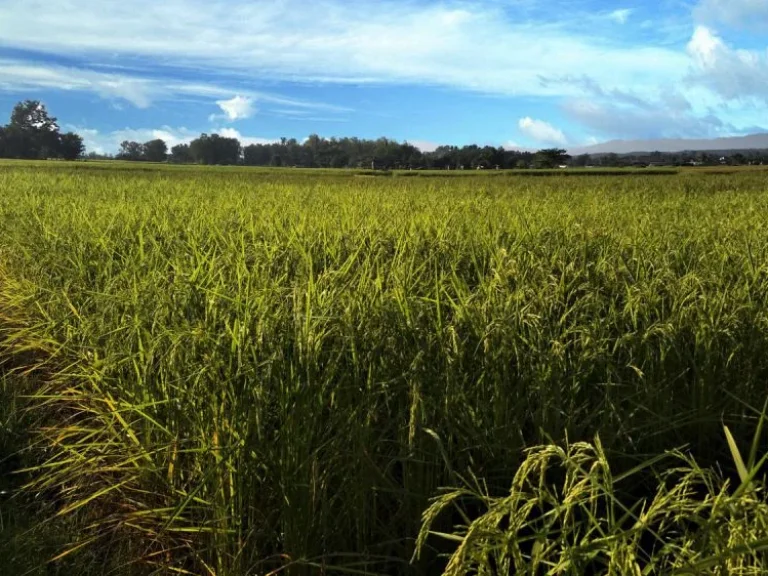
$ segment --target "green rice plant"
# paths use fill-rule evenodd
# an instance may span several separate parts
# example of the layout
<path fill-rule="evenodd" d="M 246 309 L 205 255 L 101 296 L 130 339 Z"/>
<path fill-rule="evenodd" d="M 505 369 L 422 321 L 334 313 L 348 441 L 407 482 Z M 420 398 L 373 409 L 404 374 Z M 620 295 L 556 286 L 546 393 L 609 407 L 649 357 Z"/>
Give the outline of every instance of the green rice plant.
<path fill-rule="evenodd" d="M 691 457 L 675 451 L 648 461 L 624 473 L 613 475 L 598 437 L 592 444 L 579 442 L 562 447 L 552 444 L 531 449 L 513 479 L 508 497 L 491 498 L 480 481 L 473 477 L 465 488 L 447 491 L 425 511 L 416 554 L 417 558 L 432 535 L 457 543 L 445 571 L 445 575 L 474 574 L 617 574 L 764 574 L 768 564 L 768 508 L 763 480 L 757 483 L 754 477 L 763 462 L 756 463 L 748 473 L 734 444 L 734 456 L 743 475 L 736 489 L 712 471 L 699 467 Z M 642 471 L 655 468 L 665 459 L 670 461 L 664 473 L 658 476 L 654 494 L 629 503 L 621 484 L 633 482 Z M 448 534 L 431 531 L 431 525 L 445 512 L 465 506 L 468 500 L 481 505 L 483 513 Z"/>
<path fill-rule="evenodd" d="M 749 406 L 765 395 L 768 335 L 768 238 L 765 217 L 768 201 L 762 172 L 639 176 L 358 178 L 346 173 L 173 167 L 148 169 L 9 163 L 0 172 L 0 359 L 15 382 L 9 412 L 24 418 L 23 495 L 41 503 L 40 531 L 57 535 L 53 566 L 79 566 L 75 572 L 233 574 L 301 573 L 439 573 L 446 566 L 429 548 L 412 564 L 424 512 L 439 487 L 455 485 L 472 470 L 482 487 L 483 506 L 528 470 L 568 469 L 581 514 L 621 504 L 690 495 L 675 491 L 670 479 L 684 477 L 703 503 L 721 494 L 725 477 L 739 473 L 721 427 L 726 423 L 734 445 L 743 446 L 760 418 Z M 699 464 L 672 456 L 622 479 L 641 462 L 684 444 Z M 599 487 L 586 486 L 571 460 L 594 469 Z M 635 544 L 641 559 L 658 553 L 648 539 Z M 739 495 L 745 505 L 764 501 L 761 489 Z M 455 522 L 441 514 L 433 528 L 448 534 Z M 600 531 L 624 529 L 625 523 L 599 522 Z M 524 451 L 547 443 L 546 457 Z M 663 555 L 692 560 L 694 552 Z M 465 525 L 480 515 L 467 508 Z M 600 448 L 585 444 L 599 434 Z"/>

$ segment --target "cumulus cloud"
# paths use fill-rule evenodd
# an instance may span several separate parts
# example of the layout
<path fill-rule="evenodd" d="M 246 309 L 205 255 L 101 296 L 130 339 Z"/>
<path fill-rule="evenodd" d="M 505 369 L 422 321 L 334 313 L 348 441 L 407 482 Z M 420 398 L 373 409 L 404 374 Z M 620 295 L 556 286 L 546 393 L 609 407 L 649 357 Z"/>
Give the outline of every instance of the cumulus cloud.
<path fill-rule="evenodd" d="M 561 130 L 544 121 L 533 119 L 529 117 L 519 119 L 518 128 L 527 136 L 537 142 L 549 145 L 565 145 L 567 142 L 567 138 Z"/>
<path fill-rule="evenodd" d="M 249 118 L 255 114 L 256 110 L 253 99 L 246 96 L 237 95 L 232 98 L 227 100 L 220 100 L 215 102 L 224 113 L 225 117 L 232 121 L 240 120 Z"/>
<path fill-rule="evenodd" d="M 750 97 L 768 101 L 768 51 L 763 53 L 755 51 L 735 49 L 728 46 L 715 32 L 704 26 L 698 26 L 686 48 L 695 67 L 691 80 L 705 86 L 727 100 L 736 100 Z"/>
<path fill-rule="evenodd" d="M 727 48 L 720 38 L 719 38 L 707 28 L 703 26 L 698 26 L 695 31 L 692 38 L 687 46 L 688 51 L 701 69 L 714 68 L 717 64 L 718 59 L 728 52 Z"/>

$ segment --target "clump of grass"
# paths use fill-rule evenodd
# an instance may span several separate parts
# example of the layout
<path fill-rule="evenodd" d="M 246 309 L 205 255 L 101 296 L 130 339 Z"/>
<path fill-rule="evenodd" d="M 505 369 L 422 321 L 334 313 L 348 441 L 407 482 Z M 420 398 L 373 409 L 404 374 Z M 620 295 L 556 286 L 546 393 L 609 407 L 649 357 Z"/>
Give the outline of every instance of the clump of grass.
<path fill-rule="evenodd" d="M 611 574 L 763 574 L 768 568 L 768 509 L 764 482 L 754 478 L 763 462 L 755 463 L 747 471 L 737 450 L 733 453 L 743 475 L 736 487 L 713 471 L 699 467 L 692 457 L 677 451 L 652 459 L 622 474 L 613 474 L 598 437 L 593 443 L 578 442 L 561 447 L 554 444 L 533 448 L 515 475 L 508 497 L 491 497 L 480 479 L 472 477 L 464 488 L 447 491 L 425 511 L 416 554 L 417 558 L 432 536 L 456 543 L 444 573 L 448 576 L 468 574 L 548 574 L 552 575 Z M 664 472 L 658 475 L 654 495 L 628 502 L 624 485 L 635 482 L 643 470 L 652 470 L 665 460 Z M 430 530 L 433 524 L 441 515 L 458 510 L 467 522 L 448 534 Z M 484 511 L 472 520 L 462 510 L 468 502 Z"/>

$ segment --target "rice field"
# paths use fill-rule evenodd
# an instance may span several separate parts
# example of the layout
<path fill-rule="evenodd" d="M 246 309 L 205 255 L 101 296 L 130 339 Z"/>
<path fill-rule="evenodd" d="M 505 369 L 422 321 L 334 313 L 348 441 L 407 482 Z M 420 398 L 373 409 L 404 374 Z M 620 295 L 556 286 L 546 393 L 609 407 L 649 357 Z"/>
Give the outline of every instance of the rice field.
<path fill-rule="evenodd" d="M 765 496 L 763 418 L 768 389 L 768 172 L 562 175 L 491 174 L 459 178 L 433 174 L 379 178 L 352 172 L 183 168 L 7 163 L 0 165 L 0 561 L 37 574 L 274 574 L 763 574 L 768 568 L 768 501 Z"/>

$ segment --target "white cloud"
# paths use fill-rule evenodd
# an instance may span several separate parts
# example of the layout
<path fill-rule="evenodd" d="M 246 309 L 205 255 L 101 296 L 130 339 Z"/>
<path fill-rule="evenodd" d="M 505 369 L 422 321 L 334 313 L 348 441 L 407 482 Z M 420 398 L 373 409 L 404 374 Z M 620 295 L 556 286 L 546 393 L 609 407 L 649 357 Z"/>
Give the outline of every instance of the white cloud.
<path fill-rule="evenodd" d="M 718 58 L 727 51 L 724 43 L 707 28 L 699 25 L 696 29 L 687 47 L 689 52 L 696 63 L 703 69 L 716 67 Z"/>
<path fill-rule="evenodd" d="M 101 57 L 161 58 L 164 64 L 222 73 L 235 71 L 265 79 L 340 82 L 386 82 L 442 85 L 504 95 L 561 95 L 538 83 L 539 75 L 563 74 L 575 71 L 594 71 L 601 83 L 620 87 L 652 85 L 660 79 L 680 78 L 688 60 L 682 51 L 646 45 L 630 45 L 624 38 L 612 39 L 595 26 L 584 30 L 584 15 L 575 10 L 558 10 L 559 20 L 512 17 L 498 0 L 476 0 L 474 4 L 456 2 L 424 3 L 413 0 L 390 0 L 364 1 L 364 7 L 346 0 L 325 0 L 309 3 L 304 0 L 234 0 L 135 0 L 131 2 L 104 0 L 79 9 L 73 2 L 21 0 L 0 2 L 0 36 L 6 46 L 97 59 Z M 570 25 L 582 32 L 568 31 Z"/>
<path fill-rule="evenodd" d="M 519 129 L 527 136 L 537 142 L 550 145 L 566 145 L 567 139 L 563 132 L 545 121 L 537 120 L 528 117 L 520 119 L 518 123 Z"/>
<path fill-rule="evenodd" d="M 697 22 L 707 25 L 717 26 L 721 24 L 737 28 L 750 28 L 764 31 L 768 26 L 768 1 L 764 0 L 701 0 L 694 10 L 694 16 Z"/>
<path fill-rule="evenodd" d="M 3 59 L 0 59 L 0 89 L 18 91 L 40 89 L 40 88 L 73 91 L 91 91 L 109 99 L 123 99 L 140 108 L 147 108 L 156 92 L 156 87 L 152 81 L 140 78 L 134 78 L 118 74 L 104 73 L 86 70 Z"/>
<path fill-rule="evenodd" d="M 691 79 L 713 91 L 727 100 L 737 100 L 747 98 L 754 98 L 768 103 L 768 51 L 763 53 L 755 51 L 735 49 L 731 48 L 716 34 L 710 29 L 704 26 L 698 26 L 687 46 L 687 50 L 695 67 Z"/>
<path fill-rule="evenodd" d="M 223 137 L 238 139 L 243 146 L 247 146 L 253 144 L 272 144 L 277 142 L 280 140 L 257 137 L 247 136 L 242 135 L 239 131 L 233 128 L 225 128 L 213 131 Z"/>
<path fill-rule="evenodd" d="M 408 142 L 423 152 L 433 152 L 440 145 L 434 142 L 423 140 L 409 140 Z"/>
<path fill-rule="evenodd" d="M 252 98 L 245 96 L 237 95 L 228 100 L 218 100 L 216 103 L 224 113 L 226 118 L 232 121 L 250 118 L 257 112 Z"/>
<path fill-rule="evenodd" d="M 682 110 L 676 110 L 665 105 L 663 101 L 649 101 L 645 106 L 636 106 L 608 101 L 602 101 L 590 99 L 578 99 L 566 102 L 563 107 L 566 114 L 572 119 L 582 125 L 607 137 L 622 138 L 652 138 L 709 137 L 727 134 L 736 130 L 712 114 L 694 115 Z"/>
<path fill-rule="evenodd" d="M 513 140 L 508 140 L 501 146 L 506 150 L 510 151 L 527 152 L 535 152 L 538 148 L 534 147 L 534 148 L 524 146 Z"/>
<path fill-rule="evenodd" d="M 320 112 L 331 115 L 349 112 L 348 108 L 318 102 L 306 101 L 257 90 L 245 90 L 232 97 L 234 91 L 229 87 L 216 84 L 163 79 L 128 75 L 124 73 L 108 72 L 43 63 L 0 58 L 0 90 L 16 92 L 26 92 L 40 89 L 91 92 L 110 100 L 127 102 L 139 108 L 148 108 L 154 101 L 193 98 L 205 100 L 219 98 L 215 103 L 226 112 L 226 117 L 233 120 L 248 117 L 257 111 L 254 102 L 259 101 L 299 112 L 315 113 Z M 220 119 L 222 115 L 214 115 L 212 119 Z"/>
<path fill-rule="evenodd" d="M 713 31 L 720 26 L 752 26 L 761 31 L 768 27 L 768 0 L 699 0 L 693 12 L 686 15 L 686 35 L 692 22 L 699 24 L 686 50 L 659 32 L 661 18 L 655 19 L 639 41 L 615 26 L 640 16 L 629 8 L 588 12 L 590 3 L 555 0 L 545 6 L 531 0 L 447 0 L 424 2 L 417 0 L 317 0 L 163 0 L 102 0 L 93 3 L 74 0 L 0 0 L 0 36 L 3 47 L 55 54 L 95 65 L 153 62 L 152 75 L 105 67 L 96 70 L 0 59 L 0 90 L 24 91 L 37 88 L 89 91 L 143 108 L 158 100 L 193 98 L 218 103 L 222 111 L 210 121 L 232 121 L 254 114 L 257 106 L 267 115 L 271 104 L 287 117 L 326 121 L 342 119 L 345 109 L 248 89 L 250 79 L 304 82 L 427 84 L 502 95 L 556 98 L 581 111 L 577 117 L 596 122 L 597 114 L 578 107 L 594 93 L 584 82 L 554 82 L 550 79 L 588 74 L 603 93 L 593 104 L 610 112 L 622 109 L 641 119 L 642 101 L 658 107 L 670 104 L 657 95 L 662 87 L 673 86 L 692 104 L 688 112 L 673 111 L 681 128 L 685 117 L 704 119 L 710 114 L 706 106 L 720 106 L 716 115 L 727 123 L 728 114 L 746 118 L 750 113 L 746 107 L 733 112 L 731 106 L 750 97 L 765 102 L 768 91 L 768 52 L 732 47 Z M 232 78 L 232 86 L 220 81 L 180 81 L 189 78 Z M 314 112 L 292 115 L 284 110 Z M 565 135 L 554 127 L 555 138 Z M 753 105 L 751 119 L 759 118 Z"/>
<path fill-rule="evenodd" d="M 744 65 L 733 61 L 732 52 L 722 41 L 708 31 L 695 33 L 690 48 L 689 72 L 685 82 L 660 84 L 656 89 L 642 92 L 603 87 L 592 77 L 585 75 L 542 79 L 549 85 L 565 84 L 576 86 L 584 95 L 564 98 L 560 104 L 567 117 L 576 124 L 607 137 L 630 138 L 648 138 L 715 137 L 741 134 L 747 131 L 760 131 L 768 116 L 768 99 L 759 100 L 760 94 L 768 91 L 760 86 L 760 67 L 745 70 Z"/>
<path fill-rule="evenodd" d="M 759 105 L 752 101 L 724 103 L 722 96 L 699 84 L 677 86 L 663 85 L 653 94 L 640 95 L 636 93 L 617 90 L 606 90 L 588 76 L 555 78 L 549 81 L 579 84 L 587 96 L 565 99 L 560 106 L 570 120 L 604 137 L 619 138 L 677 138 L 690 137 L 705 138 L 738 134 L 756 128 L 755 118 L 766 117 L 768 105 Z M 701 40 L 702 59 L 708 62 L 713 44 L 710 39 Z"/>
<path fill-rule="evenodd" d="M 115 154 L 119 148 L 120 143 L 126 140 L 139 142 L 141 143 L 156 139 L 163 139 L 170 148 L 178 144 L 188 143 L 200 134 L 184 127 L 176 128 L 165 126 L 154 129 L 137 129 L 127 128 L 104 133 L 94 129 L 72 125 L 66 125 L 64 129 L 76 132 L 83 137 L 87 152 L 95 152 L 101 154 Z"/>
<path fill-rule="evenodd" d="M 609 18 L 620 24 L 625 24 L 628 20 L 633 11 L 632 9 L 619 9 L 614 11 L 609 14 Z"/>
<path fill-rule="evenodd" d="M 169 149 L 179 144 L 186 144 L 200 136 L 200 132 L 181 127 L 175 128 L 168 126 L 163 126 L 159 128 L 144 128 L 140 129 L 128 128 L 103 133 L 98 130 L 72 125 L 67 125 L 63 127 L 69 131 L 74 131 L 83 137 L 87 152 L 96 152 L 100 154 L 113 154 L 117 152 L 121 142 L 128 140 L 142 143 L 155 139 L 161 139 L 165 141 Z M 278 140 L 242 135 L 239 131 L 232 128 L 224 128 L 220 129 L 213 129 L 208 133 L 216 133 L 224 137 L 237 138 L 243 146 L 251 144 L 267 144 L 277 142 Z"/>

